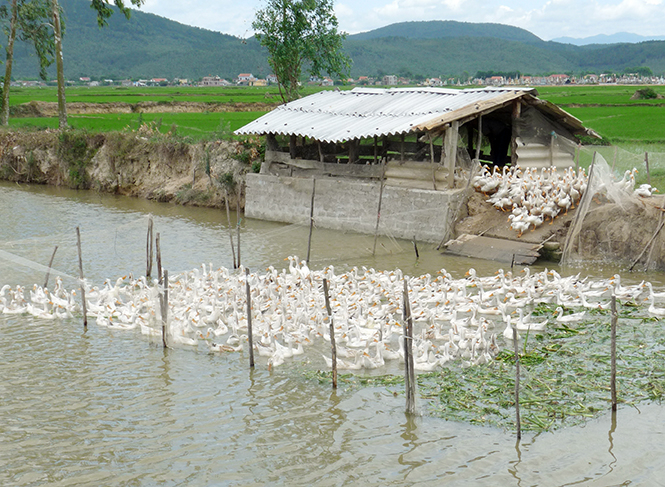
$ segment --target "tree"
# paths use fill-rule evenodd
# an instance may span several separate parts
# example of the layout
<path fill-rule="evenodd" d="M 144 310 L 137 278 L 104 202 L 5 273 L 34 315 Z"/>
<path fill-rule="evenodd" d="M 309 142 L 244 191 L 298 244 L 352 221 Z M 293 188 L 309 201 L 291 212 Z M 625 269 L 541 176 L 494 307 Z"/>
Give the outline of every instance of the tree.
<path fill-rule="evenodd" d="M 57 0 L 50 0 L 51 4 L 53 20 L 53 28 L 56 57 L 56 67 L 58 86 L 58 106 L 59 128 L 63 129 L 67 127 L 67 118 L 65 94 L 64 68 L 62 46 L 62 34 L 60 18 L 61 10 Z M 97 11 L 97 19 L 99 27 L 103 27 L 107 24 L 107 20 L 113 13 L 112 2 L 128 20 L 131 14 L 130 8 L 125 5 L 125 0 L 91 0 L 91 8 Z M 132 5 L 139 7 L 143 4 L 144 0 L 130 0 Z"/>
<path fill-rule="evenodd" d="M 267 6 L 257 12 L 252 26 L 259 41 L 268 51 L 268 61 L 279 83 L 280 95 L 285 102 L 299 98 L 300 80 L 304 67 L 311 76 L 321 76 L 325 73 L 332 76 L 348 78 L 351 60 L 342 52 L 342 43 L 347 34 L 338 32 L 338 22 L 333 10 L 333 0 L 268 0 Z"/>
<path fill-rule="evenodd" d="M 46 68 L 53 62 L 54 50 L 54 44 L 48 28 L 49 8 L 47 0 L 11 0 L 8 12 L 2 12 L 9 15 L 9 24 L 7 34 L 5 74 L 3 86 L 2 103 L 0 109 L 0 124 L 8 126 L 9 112 L 9 98 L 12 72 L 14 43 L 17 37 L 21 40 L 30 42 L 34 45 L 40 65 L 40 78 L 46 81 Z"/>

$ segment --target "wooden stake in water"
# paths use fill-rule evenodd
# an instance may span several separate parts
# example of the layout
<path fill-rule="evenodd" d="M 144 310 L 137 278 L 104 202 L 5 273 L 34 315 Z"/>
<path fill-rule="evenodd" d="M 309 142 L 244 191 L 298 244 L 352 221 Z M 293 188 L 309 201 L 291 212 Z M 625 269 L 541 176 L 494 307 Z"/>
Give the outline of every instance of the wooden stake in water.
<path fill-rule="evenodd" d="M 48 286 L 48 282 L 50 274 L 50 270 L 51 270 L 54 258 L 58 248 L 58 246 L 56 245 L 50 260 L 45 278 L 45 282 L 43 287 L 45 288 Z"/>
<path fill-rule="evenodd" d="M 645 161 L 647 177 L 647 182 L 650 186 L 651 183 L 650 176 L 649 159 L 648 156 L 648 152 L 645 152 Z"/>
<path fill-rule="evenodd" d="M 414 234 L 413 241 L 414 248 L 415 254 L 417 259 L 419 259 L 419 254 L 416 237 Z"/>
<path fill-rule="evenodd" d="M 168 349 L 167 340 L 167 331 L 168 309 L 168 289 L 169 287 L 168 270 L 163 270 L 163 295 L 161 304 L 162 308 L 161 310 L 162 322 L 162 329 L 163 347 Z"/>
<path fill-rule="evenodd" d="M 315 189 L 315 185 L 316 179 L 312 178 L 312 192 L 311 196 L 310 215 L 310 222 L 309 233 L 307 253 L 306 262 L 308 265 L 310 261 L 311 242 L 313 229 L 314 221 L 314 211 Z"/>
<path fill-rule="evenodd" d="M 237 214 L 237 265 L 239 269 L 241 262 L 241 256 L 240 233 L 240 226 L 241 222 L 240 217 L 240 211 L 241 189 L 242 188 L 238 187 L 237 198 L 237 206 L 236 210 Z"/>
<path fill-rule="evenodd" d="M 225 202 L 227 218 L 231 248 L 233 260 L 233 268 L 235 269 L 237 268 L 236 261 L 235 248 L 233 238 L 233 233 L 231 224 L 229 204 L 228 195 L 228 189 L 225 189 Z"/>
<path fill-rule="evenodd" d="M 81 244 L 80 231 L 79 227 L 76 227 L 77 239 L 78 256 L 79 270 L 80 279 L 81 283 L 80 285 L 81 289 L 82 301 L 82 306 L 84 325 L 84 329 L 87 329 L 87 310 L 85 294 L 85 290 L 83 270 L 82 263 L 82 255 Z"/>
<path fill-rule="evenodd" d="M 329 318 L 329 329 L 332 353 L 331 355 L 332 361 L 332 385 L 333 389 L 337 389 L 337 374 L 336 351 L 336 347 L 334 326 L 332 313 L 330 304 L 329 295 L 328 285 L 326 277 L 323 280 L 323 286 L 326 310 Z"/>
<path fill-rule="evenodd" d="M 151 276 L 153 260 L 153 220 L 151 216 L 149 219 L 147 235 L 146 254 L 147 261 L 146 268 L 146 278 L 150 278 Z"/>
<path fill-rule="evenodd" d="M 252 324 L 251 301 L 251 296 L 249 280 L 249 269 L 247 268 L 245 269 L 246 283 L 246 294 L 247 314 L 248 330 L 249 352 L 249 362 L 250 368 L 254 368 L 253 341 Z"/>
<path fill-rule="evenodd" d="M 156 261 L 158 276 L 158 280 L 161 286 L 162 280 L 162 267 L 161 258 L 160 239 L 160 235 L 159 231 L 156 235 L 155 243 L 156 247 Z"/>
<path fill-rule="evenodd" d="M 520 440 L 521 438 L 521 421 L 520 417 L 519 394 L 519 379 L 520 375 L 519 356 L 518 346 L 517 331 L 515 327 L 513 327 L 513 341 L 515 357 L 516 374 L 515 377 L 515 403 L 516 413 L 517 435 L 517 439 Z"/>
<path fill-rule="evenodd" d="M 404 275 L 403 308 L 403 316 L 404 348 L 405 370 L 406 406 L 406 412 L 411 414 L 415 413 L 415 379 L 414 364 L 412 350 L 413 324 L 411 314 L 408 291 L 408 278 Z"/>
<path fill-rule="evenodd" d="M 616 295 L 613 294 L 611 298 L 611 385 L 610 383 L 611 391 L 611 407 L 612 411 L 616 411 L 617 409 L 616 377 L 616 330 L 618 318 L 616 303 Z"/>

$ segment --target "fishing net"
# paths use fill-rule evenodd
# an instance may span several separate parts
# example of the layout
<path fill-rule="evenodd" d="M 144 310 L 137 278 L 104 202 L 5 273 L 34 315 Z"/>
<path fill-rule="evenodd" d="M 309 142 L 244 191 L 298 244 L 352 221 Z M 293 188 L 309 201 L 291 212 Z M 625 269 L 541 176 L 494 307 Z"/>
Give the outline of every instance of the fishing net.
<path fill-rule="evenodd" d="M 575 217 L 568 231 L 563 251 L 562 266 L 591 260 L 602 261 L 621 261 L 635 265 L 641 258 L 647 268 L 661 266 L 662 243 L 658 235 L 662 226 L 663 215 L 661 209 L 664 203 L 662 198 L 650 197 L 649 193 L 657 194 L 652 186 L 665 175 L 665 153 L 647 152 L 636 146 L 632 151 L 612 146 L 576 146 L 576 157 L 580 166 L 589 168 L 587 172 L 589 176 L 586 190 L 577 208 Z"/>

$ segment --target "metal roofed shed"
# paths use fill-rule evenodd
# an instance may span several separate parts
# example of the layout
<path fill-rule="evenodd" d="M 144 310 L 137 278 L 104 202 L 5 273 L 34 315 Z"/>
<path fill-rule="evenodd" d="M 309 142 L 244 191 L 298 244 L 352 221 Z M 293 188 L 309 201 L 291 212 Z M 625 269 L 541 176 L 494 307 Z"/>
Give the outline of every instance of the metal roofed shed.
<path fill-rule="evenodd" d="M 346 171 L 350 177 L 381 177 L 382 173 L 378 168 L 360 171 L 349 167 L 329 168 L 326 163 L 362 164 L 370 166 L 386 161 L 386 183 L 435 189 L 454 186 L 454 173 L 459 161 L 468 164 L 474 158 L 500 165 L 509 163 L 535 167 L 552 165 L 563 166 L 572 165 L 575 143 L 574 135 L 598 136 L 584 127 L 580 121 L 555 105 L 537 98 L 537 91 L 532 88 L 499 88 L 490 87 L 464 90 L 436 88 L 394 88 L 390 89 L 358 88 L 348 91 L 323 91 L 281 106 L 236 131 L 236 134 L 268 135 L 264 173 L 295 175 L 316 172 L 341 175 Z M 408 169 L 392 170 L 398 166 L 390 161 L 417 162 Z M 271 169 L 272 162 L 281 166 Z"/>
<path fill-rule="evenodd" d="M 534 88 L 479 88 L 459 90 L 455 89 L 414 87 L 385 89 L 357 88 L 347 91 L 323 91 L 280 106 L 236 131 L 240 135 L 266 135 L 265 161 L 261 168 L 263 196 L 251 192 L 259 187 L 254 175 L 249 175 L 246 208 L 248 216 L 278 221 L 297 222 L 293 212 L 301 212 L 303 208 L 287 210 L 291 198 L 301 198 L 286 191 L 302 185 L 287 178 L 317 179 L 316 196 L 321 199 L 319 179 L 332 178 L 345 183 L 335 189 L 339 204 L 341 187 L 350 188 L 352 182 L 375 185 L 377 195 L 392 188 L 438 193 L 455 191 L 466 186 L 473 160 L 502 166 L 507 164 L 536 167 L 573 165 L 576 143 L 575 135 L 597 135 L 584 127 L 580 121 L 555 105 L 537 98 Z M 277 177 L 284 193 L 272 200 L 266 196 L 268 176 Z M 448 220 L 422 239 L 440 241 L 452 226 Z M 413 238 L 412 230 L 396 222 L 391 235 Z M 373 233 L 377 218 L 376 207 L 372 225 L 348 225 L 351 229 Z M 454 202 L 452 213 L 443 219 L 458 217 L 460 202 Z M 429 195 L 431 207 L 437 198 L 457 198 L 456 193 L 448 196 Z M 347 220 L 358 213 L 350 208 Z M 301 207 L 309 208 L 309 196 Z M 448 214 L 440 208 L 428 210 Z M 420 224 L 415 232 L 425 232 Z"/>

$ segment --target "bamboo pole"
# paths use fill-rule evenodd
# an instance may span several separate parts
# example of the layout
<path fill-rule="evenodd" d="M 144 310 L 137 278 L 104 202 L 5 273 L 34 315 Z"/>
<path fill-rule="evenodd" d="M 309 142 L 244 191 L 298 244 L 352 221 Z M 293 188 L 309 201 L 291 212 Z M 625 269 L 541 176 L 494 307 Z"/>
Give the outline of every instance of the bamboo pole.
<path fill-rule="evenodd" d="M 376 246 L 378 237 L 378 232 L 379 226 L 382 201 L 383 192 L 385 180 L 385 174 L 386 170 L 387 160 L 384 160 L 382 169 L 382 173 L 380 183 L 380 189 L 378 206 L 377 213 L 377 218 L 376 222 L 373 249 L 372 255 L 375 255 Z"/>
<path fill-rule="evenodd" d="M 233 233 L 231 224 L 229 204 L 228 195 L 228 189 L 225 188 L 225 202 L 227 218 L 231 248 L 233 260 L 233 268 L 237 269 L 236 260 L 235 248 L 233 240 Z"/>
<path fill-rule="evenodd" d="M 77 241 L 78 256 L 80 283 L 82 301 L 83 321 L 84 325 L 84 329 L 87 329 L 87 310 L 85 294 L 84 276 L 83 272 L 82 261 L 82 255 L 81 244 L 80 231 L 79 227 L 76 227 Z"/>
<path fill-rule="evenodd" d="M 158 280 L 161 285 L 162 279 L 162 269 L 161 256 L 160 239 L 160 235 L 159 231 L 156 235 L 155 243 L 156 245 L 156 261 L 158 276 Z"/>
<path fill-rule="evenodd" d="M 332 313 L 330 304 L 329 295 L 328 283 L 326 277 L 323 280 L 323 286 L 326 310 L 329 318 L 329 329 L 331 345 L 332 373 L 332 385 L 333 389 L 337 389 L 337 357 L 334 325 Z"/>
<path fill-rule="evenodd" d="M 416 237 L 414 234 L 413 241 L 414 248 L 415 254 L 417 259 L 419 259 L 419 254 Z"/>
<path fill-rule="evenodd" d="M 240 213 L 240 197 L 241 189 L 239 186 L 237 196 L 237 209 L 236 207 L 237 215 L 237 265 L 239 269 L 241 262 L 241 256 L 240 233 L 240 226 L 241 222 Z"/>
<path fill-rule="evenodd" d="M 520 374 L 519 355 L 517 335 L 517 331 L 515 327 L 513 327 L 513 341 L 515 357 L 516 374 L 515 377 L 515 403 L 516 415 L 517 435 L 517 439 L 520 440 L 521 438 L 521 421 L 520 417 L 519 394 L 519 380 Z"/>
<path fill-rule="evenodd" d="M 163 284 L 162 293 L 159 295 L 162 296 L 161 308 L 162 324 L 162 329 L 163 347 L 168 349 L 167 338 L 167 331 L 168 309 L 168 289 L 169 285 L 168 270 L 163 270 Z"/>
<path fill-rule="evenodd" d="M 411 414 L 415 413 L 415 376 L 412 349 L 413 325 L 411 314 L 408 291 L 408 278 L 404 275 L 403 308 L 403 317 L 404 347 L 405 369 L 406 406 L 406 412 Z"/>
<path fill-rule="evenodd" d="M 311 242 L 313 230 L 314 220 L 314 211 L 315 189 L 315 185 L 316 179 L 312 177 L 312 189 L 310 211 L 310 222 L 308 242 L 306 262 L 308 265 L 310 261 Z"/>
<path fill-rule="evenodd" d="M 153 260 L 153 218 L 150 216 L 148 224 L 147 238 L 146 249 L 146 277 L 148 280 L 151 276 Z"/>
<path fill-rule="evenodd" d="M 56 252 L 57 252 L 58 246 L 56 245 L 50 260 L 49 263 L 45 278 L 45 282 L 43 287 L 45 288 L 48 286 L 48 282 L 52 266 Z"/>
<path fill-rule="evenodd" d="M 249 269 L 245 267 L 246 285 L 246 300 L 247 314 L 248 330 L 249 352 L 249 362 L 250 368 L 254 368 L 255 364 L 254 364 L 253 341 L 252 324 L 251 301 L 251 293 L 249 281 Z"/>
<path fill-rule="evenodd" d="M 647 182 L 649 185 L 651 184 L 650 173 L 649 163 L 648 152 L 645 152 L 645 161 L 647 177 Z"/>
<path fill-rule="evenodd" d="M 610 382 L 611 394 L 611 408 L 614 413 L 617 409 L 616 376 L 616 330 L 618 318 L 616 302 L 616 295 L 612 293 L 611 302 L 611 378 Z"/>

